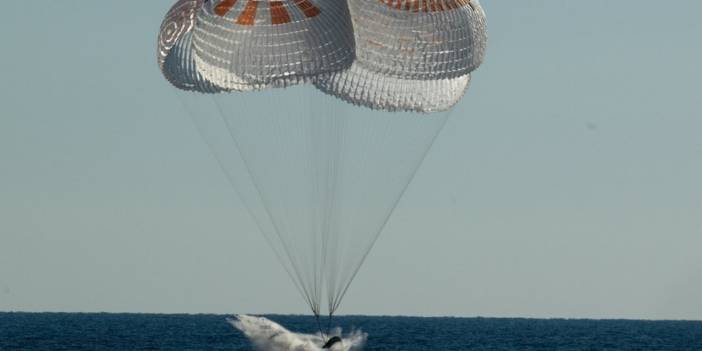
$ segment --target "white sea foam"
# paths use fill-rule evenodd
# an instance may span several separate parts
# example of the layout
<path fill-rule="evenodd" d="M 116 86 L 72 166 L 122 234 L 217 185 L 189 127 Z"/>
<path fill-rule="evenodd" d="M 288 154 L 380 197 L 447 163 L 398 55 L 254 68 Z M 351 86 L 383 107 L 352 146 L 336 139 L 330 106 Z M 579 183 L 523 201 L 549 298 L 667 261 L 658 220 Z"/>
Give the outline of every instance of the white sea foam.
<path fill-rule="evenodd" d="M 272 321 L 262 317 L 243 315 L 237 315 L 228 320 L 233 326 L 244 333 L 252 342 L 255 347 L 262 351 L 321 351 L 323 345 L 326 340 L 318 334 L 308 334 L 296 333 L 289 331 L 280 325 Z M 342 336 L 341 329 L 337 328 L 330 334 L 342 337 L 342 342 L 336 343 L 331 349 L 331 351 L 357 351 L 362 349 L 366 342 L 367 334 L 357 330 L 351 332 Z"/>

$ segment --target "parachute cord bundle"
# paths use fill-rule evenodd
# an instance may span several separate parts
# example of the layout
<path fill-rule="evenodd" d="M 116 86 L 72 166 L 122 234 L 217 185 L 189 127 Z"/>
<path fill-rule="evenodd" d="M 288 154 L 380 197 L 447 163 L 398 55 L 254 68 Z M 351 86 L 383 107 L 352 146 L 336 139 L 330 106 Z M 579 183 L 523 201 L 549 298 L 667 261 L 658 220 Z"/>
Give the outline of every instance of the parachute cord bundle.
<path fill-rule="evenodd" d="M 299 104 L 282 111 L 265 102 L 279 100 L 283 91 L 271 90 L 252 96 L 202 95 L 180 94 L 181 99 L 204 139 L 284 268 L 315 315 L 322 319 L 321 301 L 327 299 L 326 313 L 329 318 L 338 309 L 351 284 L 449 115 L 445 113 L 428 118 L 414 114 L 390 114 L 378 112 L 367 115 L 352 115 L 348 109 L 309 109 L 316 99 L 301 99 Z M 297 91 L 305 96 L 309 88 L 297 87 Z M 331 322 L 327 319 L 325 325 L 328 330 Z"/>

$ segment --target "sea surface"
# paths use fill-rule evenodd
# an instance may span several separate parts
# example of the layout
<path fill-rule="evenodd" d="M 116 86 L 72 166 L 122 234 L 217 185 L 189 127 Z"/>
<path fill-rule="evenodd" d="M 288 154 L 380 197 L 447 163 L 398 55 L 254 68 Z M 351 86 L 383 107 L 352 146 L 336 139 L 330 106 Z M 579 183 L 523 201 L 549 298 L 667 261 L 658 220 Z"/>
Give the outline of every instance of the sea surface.
<path fill-rule="evenodd" d="M 687 350 L 702 351 L 702 321 L 575 320 L 553 319 L 392 317 L 363 316 L 343 316 L 335 319 L 335 324 L 347 331 L 358 328 L 369 335 L 364 350 L 400 350 L 404 351 L 429 350 Z M 64 313 L 0 313 L 0 350 L 253 350 L 251 343 L 243 334 L 227 322 L 225 315 L 94 314 Z M 316 326 L 313 317 L 270 315 L 266 317 L 295 332 L 314 333 Z"/>

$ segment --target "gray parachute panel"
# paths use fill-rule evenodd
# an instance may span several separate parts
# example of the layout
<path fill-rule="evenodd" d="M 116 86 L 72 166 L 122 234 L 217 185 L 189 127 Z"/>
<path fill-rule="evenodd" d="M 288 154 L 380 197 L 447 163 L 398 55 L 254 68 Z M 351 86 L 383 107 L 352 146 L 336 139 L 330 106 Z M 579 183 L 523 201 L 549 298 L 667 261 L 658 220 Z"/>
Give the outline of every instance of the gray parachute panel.
<path fill-rule="evenodd" d="M 485 55 L 487 36 L 485 13 L 477 0 L 349 0 L 349 6 L 354 26 L 357 58 L 353 65 L 347 70 L 319 77 L 313 83 L 322 91 L 354 104 L 387 111 L 437 112 L 449 109 L 459 101 L 468 87 L 470 80 L 469 73 L 480 65 Z"/>
<path fill-rule="evenodd" d="M 428 80 L 413 80 L 381 75 L 368 70 L 355 63 L 351 68 L 341 73 L 328 77 L 318 79 L 314 84 L 318 89 L 350 103 L 379 110 L 394 111 L 435 112 L 448 110 L 458 102 L 468 88 L 470 81 L 470 74 L 455 78 Z"/>
<path fill-rule="evenodd" d="M 485 14 L 478 1 L 473 0 L 349 0 L 349 6 L 354 26 L 356 44 L 357 63 L 372 71 L 404 79 L 435 79 L 459 77 L 476 69 L 482 62 L 487 41 Z"/>
<path fill-rule="evenodd" d="M 196 13 L 202 6 L 205 0 L 179 0 L 170 9 L 163 20 L 158 37 L 158 62 L 162 73 L 167 80 L 176 87 L 183 90 L 211 93 L 221 92 L 222 90 L 201 76 L 197 70 L 192 54 L 192 30 L 194 26 Z"/>
<path fill-rule="evenodd" d="M 314 0 L 290 0 L 268 1 L 246 0 L 214 0 L 206 3 L 198 15 L 194 33 L 194 48 L 198 69 L 204 77 L 219 86 L 236 90 L 246 90 L 247 85 L 256 89 L 272 84 L 276 86 L 286 86 L 308 81 L 316 75 L 334 72 L 350 67 L 355 55 L 353 30 L 346 1 Z"/>

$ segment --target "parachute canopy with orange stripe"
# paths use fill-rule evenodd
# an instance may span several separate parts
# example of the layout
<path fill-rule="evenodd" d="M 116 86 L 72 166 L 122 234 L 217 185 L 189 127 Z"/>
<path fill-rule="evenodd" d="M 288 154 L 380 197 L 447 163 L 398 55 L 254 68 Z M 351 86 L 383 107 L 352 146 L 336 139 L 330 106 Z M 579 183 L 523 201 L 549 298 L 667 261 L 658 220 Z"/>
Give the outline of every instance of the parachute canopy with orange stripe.
<path fill-rule="evenodd" d="M 342 1 L 316 0 L 281 0 L 269 1 L 247 0 L 220 0 L 207 2 L 198 14 L 194 32 L 194 50 L 198 68 L 207 79 L 220 86 L 240 90 L 241 84 L 285 86 L 307 81 L 317 75 L 339 71 L 350 66 L 355 56 L 352 24 L 346 3 Z"/>

